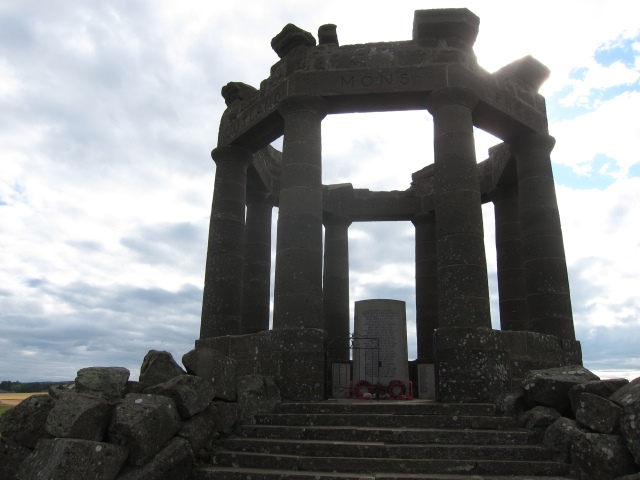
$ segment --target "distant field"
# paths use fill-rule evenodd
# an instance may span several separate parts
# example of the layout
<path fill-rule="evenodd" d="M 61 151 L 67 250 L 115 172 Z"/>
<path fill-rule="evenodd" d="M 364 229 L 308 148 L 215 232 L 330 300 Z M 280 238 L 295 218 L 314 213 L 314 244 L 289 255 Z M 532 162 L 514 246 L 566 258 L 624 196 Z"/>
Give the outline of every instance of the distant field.
<path fill-rule="evenodd" d="M 34 395 L 46 394 L 48 392 L 40 392 L 36 393 L 0 393 L 0 407 L 9 406 L 14 406 L 21 402 L 21 401 Z"/>

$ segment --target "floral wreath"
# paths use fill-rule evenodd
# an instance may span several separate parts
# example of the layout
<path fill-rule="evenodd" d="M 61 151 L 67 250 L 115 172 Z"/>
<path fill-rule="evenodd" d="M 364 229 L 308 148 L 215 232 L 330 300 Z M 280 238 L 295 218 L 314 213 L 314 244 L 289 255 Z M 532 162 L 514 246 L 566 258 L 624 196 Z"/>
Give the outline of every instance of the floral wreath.
<path fill-rule="evenodd" d="M 394 380 L 389 383 L 388 390 L 388 394 L 390 398 L 395 399 L 406 399 L 405 392 L 406 394 L 406 386 L 402 381 L 398 380 Z"/>
<path fill-rule="evenodd" d="M 354 387 L 354 391 L 356 398 L 363 399 L 366 392 L 367 393 L 372 394 L 375 390 L 375 389 L 372 383 L 366 380 L 361 380 L 356 383 Z M 366 387 L 366 391 L 363 391 L 363 387 Z"/>

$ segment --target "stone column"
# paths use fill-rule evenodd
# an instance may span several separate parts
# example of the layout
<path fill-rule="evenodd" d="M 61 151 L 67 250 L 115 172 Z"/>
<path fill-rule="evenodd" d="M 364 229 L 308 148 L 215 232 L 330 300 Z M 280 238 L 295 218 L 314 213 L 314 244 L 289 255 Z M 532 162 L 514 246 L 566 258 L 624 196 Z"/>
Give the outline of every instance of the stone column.
<path fill-rule="evenodd" d="M 527 134 L 510 143 L 517 162 L 520 219 L 522 232 L 522 252 L 524 264 L 529 312 L 532 331 L 553 335 L 571 340 L 575 339 L 567 269 L 559 214 L 550 157 L 550 153 L 555 144 L 555 138 L 545 134 Z"/>
<path fill-rule="evenodd" d="M 322 328 L 322 195 L 321 136 L 321 122 L 326 114 L 325 102 L 321 97 L 309 95 L 298 95 L 287 98 L 280 103 L 279 111 L 284 121 L 284 131 L 279 214 L 277 229 L 276 264 L 274 292 L 274 329 L 295 328 Z"/>
<path fill-rule="evenodd" d="M 247 195 L 247 202 L 245 236 L 242 307 L 241 333 L 246 334 L 269 330 L 270 296 L 271 252 L 272 204 L 270 194 L 266 192 L 250 191 Z"/>
<path fill-rule="evenodd" d="M 200 338 L 238 334 L 240 330 L 242 286 L 243 254 L 246 190 L 246 176 L 247 168 L 253 158 L 252 152 L 243 148 L 232 146 L 215 148 L 212 152 L 212 157 L 216 163 L 216 172 L 209 232 L 203 298 Z"/>
<path fill-rule="evenodd" d="M 417 356 L 419 361 L 426 363 L 435 363 L 433 333 L 438 326 L 438 293 L 436 239 L 435 212 L 416 215 L 412 221 L 415 227 L 415 251 L 416 301 Z"/>
<path fill-rule="evenodd" d="M 350 331 L 349 324 L 350 319 L 349 302 L 349 274 L 348 231 L 351 221 L 345 216 L 332 214 L 325 217 L 324 223 L 325 227 L 323 286 L 323 307 L 324 329 L 327 333 L 333 353 L 333 358 L 343 360 L 349 360 L 349 335 Z"/>
<path fill-rule="evenodd" d="M 435 209 L 438 261 L 439 327 L 491 327 L 486 259 L 485 253 L 480 191 L 473 134 L 472 112 L 478 101 L 477 95 L 473 90 L 463 87 L 444 87 L 429 94 L 427 106 L 434 119 L 434 177 Z"/>
<path fill-rule="evenodd" d="M 524 268 L 522 254 L 521 233 L 519 211 L 519 199 L 517 185 L 508 185 L 510 186 L 499 187 L 489 194 L 494 205 L 496 249 L 497 255 L 497 276 L 499 292 L 500 321 L 502 330 L 529 331 L 529 318 Z"/>

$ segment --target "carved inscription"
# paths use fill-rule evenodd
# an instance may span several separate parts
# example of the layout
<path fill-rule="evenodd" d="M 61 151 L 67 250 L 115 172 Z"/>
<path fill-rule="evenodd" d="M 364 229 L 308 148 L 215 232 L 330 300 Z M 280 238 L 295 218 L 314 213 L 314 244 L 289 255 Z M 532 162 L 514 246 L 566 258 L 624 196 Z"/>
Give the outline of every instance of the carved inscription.
<path fill-rule="evenodd" d="M 283 96 L 281 92 L 277 91 L 265 96 L 247 108 L 228 128 L 225 133 L 225 140 L 229 141 L 243 131 L 260 119 L 264 117 L 275 109 Z"/>
<path fill-rule="evenodd" d="M 410 81 L 409 73 L 396 73 L 390 72 L 388 73 L 354 74 L 343 74 L 340 78 L 340 88 L 377 87 L 404 85 L 408 85 Z"/>
<path fill-rule="evenodd" d="M 501 109 L 511 115 L 511 116 L 519 119 L 530 125 L 535 124 L 536 120 L 529 107 L 524 105 L 518 100 L 514 99 L 511 95 L 504 93 L 497 89 L 486 84 L 485 89 L 486 97 L 489 103 Z"/>
<path fill-rule="evenodd" d="M 369 300 L 356 302 L 355 336 L 370 339 L 379 339 L 375 343 L 371 340 L 356 340 L 356 352 L 354 352 L 354 376 L 354 380 L 364 380 L 385 385 L 394 380 L 401 380 L 408 389 L 408 365 L 405 302 L 390 300 Z M 378 349 L 370 348 L 378 344 Z"/>

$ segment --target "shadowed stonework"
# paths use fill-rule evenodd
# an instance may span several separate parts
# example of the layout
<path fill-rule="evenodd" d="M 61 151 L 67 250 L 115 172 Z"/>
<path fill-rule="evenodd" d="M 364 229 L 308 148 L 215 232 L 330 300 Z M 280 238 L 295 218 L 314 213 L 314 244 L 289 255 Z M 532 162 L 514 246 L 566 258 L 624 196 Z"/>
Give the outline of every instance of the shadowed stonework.
<path fill-rule="evenodd" d="M 290 23 L 270 42 L 280 60 L 271 67 L 270 75 L 256 88 L 234 81 L 222 88 L 227 106 L 220 123 L 217 147 L 211 152 L 217 167 L 211 217 L 199 346 L 213 347 L 240 361 L 247 373 L 273 374 L 285 398 L 296 400 L 319 400 L 329 392 L 324 356 L 326 343 L 344 350 L 332 359 L 349 362 L 349 302 L 348 227 L 355 221 L 411 221 L 416 231 L 416 292 L 418 364 L 435 364 L 437 399 L 449 402 L 488 402 L 517 390 L 525 373 L 531 369 L 582 363 L 580 347 L 575 338 L 563 241 L 550 157 L 555 141 L 548 133 L 545 100 L 537 91 L 549 74 L 548 68 L 532 57 L 521 58 L 491 74 L 478 65 L 473 47 L 479 28 L 479 18 L 467 9 L 416 10 L 411 40 L 340 46 L 336 25 L 321 25 L 317 38 Z M 427 110 L 434 119 L 434 163 L 415 173 L 406 191 L 380 192 L 352 188 L 351 184 L 322 185 L 321 124 L 327 114 L 392 111 Z M 482 203 L 494 202 L 501 331 L 491 329 L 482 211 Z M 271 268 L 271 207 L 279 207 L 275 264 L 273 330 L 269 331 L 269 283 Z M 476 160 L 473 132 L 475 126 L 502 140 L 481 163 Z M 269 145 L 283 135 L 283 152 L 278 152 Z"/>

